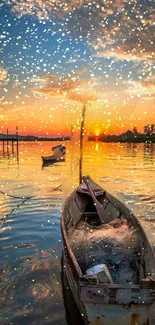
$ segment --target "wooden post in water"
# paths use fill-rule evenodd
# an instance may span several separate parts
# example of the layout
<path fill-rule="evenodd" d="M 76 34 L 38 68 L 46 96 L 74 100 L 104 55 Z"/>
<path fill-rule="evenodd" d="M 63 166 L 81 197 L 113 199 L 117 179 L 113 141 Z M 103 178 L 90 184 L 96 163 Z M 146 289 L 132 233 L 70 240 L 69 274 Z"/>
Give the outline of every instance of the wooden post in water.
<path fill-rule="evenodd" d="M 71 159 L 70 157 L 71 161 L 71 166 L 70 164 L 71 171 L 71 175 L 73 170 L 72 165 L 72 157 L 73 159 L 72 155 L 73 147 L 72 149 L 73 141 L 73 129 L 72 118 L 71 120 L 71 135 L 70 139 L 71 153 Z"/>
<path fill-rule="evenodd" d="M 8 145 L 8 127 L 7 129 L 7 147 Z"/>
<path fill-rule="evenodd" d="M 86 106 L 85 103 L 83 108 L 82 115 L 81 123 L 80 138 L 80 154 L 79 169 L 79 181 L 80 185 L 82 181 L 82 166 L 83 154 L 82 150 L 83 152 L 83 145 L 84 129 L 85 115 L 86 107 Z"/>
<path fill-rule="evenodd" d="M 14 140 L 12 138 L 12 154 L 14 154 Z"/>
<path fill-rule="evenodd" d="M 19 157 L 18 144 L 18 126 L 16 126 L 16 137 L 17 151 L 17 161 Z"/>
<path fill-rule="evenodd" d="M 3 156 L 5 153 L 5 142 L 3 137 Z"/>
<path fill-rule="evenodd" d="M 7 129 L 7 154 L 9 157 L 9 145 L 8 132 L 8 127 Z"/>

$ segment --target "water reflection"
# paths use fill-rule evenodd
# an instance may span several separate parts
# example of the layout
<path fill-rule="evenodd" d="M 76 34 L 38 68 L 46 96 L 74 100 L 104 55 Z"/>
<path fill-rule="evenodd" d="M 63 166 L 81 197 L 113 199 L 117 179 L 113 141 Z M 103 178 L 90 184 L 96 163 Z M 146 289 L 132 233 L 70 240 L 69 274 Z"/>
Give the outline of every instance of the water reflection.
<path fill-rule="evenodd" d="M 126 143 L 126 149 L 128 153 L 132 155 L 132 157 L 136 157 L 138 149 L 138 144 L 136 143 Z"/>
<path fill-rule="evenodd" d="M 62 253 L 61 264 L 62 270 L 61 274 L 62 288 L 64 303 L 65 308 L 66 312 L 66 320 L 68 325 L 84 325 L 84 323 L 81 315 L 79 311 L 69 285 L 66 275 L 65 271 L 65 267 L 63 259 L 63 255 Z"/>
<path fill-rule="evenodd" d="M 61 284 L 61 266 L 59 257 L 54 257 L 51 250 L 45 250 L 47 251 L 37 253 L 33 256 L 28 256 L 12 263 L 12 266 L 5 264 L 0 268 L 0 298 L 1 302 L 0 309 L 1 316 L 0 321 L 1 324 L 14 324 L 18 325 L 25 324 L 55 324 L 66 325 L 65 316 L 64 318 L 65 312 L 63 304 Z M 61 248 L 59 251 L 55 250 L 55 254 L 61 252 Z"/>
<path fill-rule="evenodd" d="M 20 142 L 20 163 L 18 167 L 16 159 L 11 161 L 8 168 L 8 158 L 1 157 L 1 172 L 0 176 L 1 190 L 0 197 L 1 215 L 4 219 L 0 227 L 0 302 L 0 324 L 15 325 L 51 324 L 62 325 L 66 324 L 63 296 L 69 301 L 73 315 L 66 316 L 71 325 L 75 324 L 75 314 L 77 320 L 76 307 L 70 292 L 68 297 L 64 291 L 62 297 L 61 280 L 61 269 L 60 260 L 62 247 L 61 243 L 60 220 L 62 201 L 78 184 L 79 174 L 78 170 L 79 154 L 79 145 L 70 146 L 67 144 L 68 149 L 66 163 L 58 163 L 46 168 L 41 169 L 41 155 L 51 152 L 51 143 L 34 142 L 26 143 Z M 85 142 L 83 150 L 83 174 L 89 174 L 94 180 L 128 205 L 131 210 L 139 216 L 145 216 L 146 220 L 154 221 L 154 204 L 155 200 L 153 179 L 155 171 L 155 144 L 133 144 L 129 145 L 117 143 Z M 23 200 L 14 197 L 32 197 L 22 204 Z M 7 197 L 6 192 L 13 197 Z M 82 325 L 81 320 L 78 324 Z"/>
<path fill-rule="evenodd" d="M 143 155 L 144 161 L 148 160 L 149 161 L 152 163 L 154 163 L 155 159 L 155 144 L 153 143 L 144 143 L 143 151 Z"/>
<path fill-rule="evenodd" d="M 0 144 L 0 154 L 3 159 L 14 160 L 14 161 L 16 160 L 18 164 L 19 162 L 19 143 L 14 141 L 8 142 L 10 141 L 2 141 L 1 139 Z"/>
<path fill-rule="evenodd" d="M 62 159 L 58 161 L 43 161 L 42 165 L 42 169 L 44 169 L 44 168 L 56 165 L 59 165 L 60 162 L 60 165 L 65 162 L 65 159 Z"/>

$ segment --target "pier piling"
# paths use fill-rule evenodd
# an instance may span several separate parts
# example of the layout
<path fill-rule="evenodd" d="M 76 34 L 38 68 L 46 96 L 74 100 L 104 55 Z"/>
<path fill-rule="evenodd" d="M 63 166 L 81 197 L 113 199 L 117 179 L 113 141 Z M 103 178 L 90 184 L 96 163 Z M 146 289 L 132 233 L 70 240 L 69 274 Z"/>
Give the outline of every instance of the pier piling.
<path fill-rule="evenodd" d="M 19 146 L 19 142 L 18 144 L 19 140 L 18 133 L 18 128 L 16 125 L 16 133 L 14 135 L 10 134 L 9 135 L 9 131 L 8 127 L 6 133 L 2 138 L 1 136 L 0 140 L 2 143 L 2 154 L 4 157 L 6 152 L 8 157 L 10 156 L 10 147 L 11 149 L 11 154 L 14 155 L 15 153 L 15 144 L 16 146 L 16 155 L 18 160 Z M 11 145 L 8 144 L 11 143 Z"/>

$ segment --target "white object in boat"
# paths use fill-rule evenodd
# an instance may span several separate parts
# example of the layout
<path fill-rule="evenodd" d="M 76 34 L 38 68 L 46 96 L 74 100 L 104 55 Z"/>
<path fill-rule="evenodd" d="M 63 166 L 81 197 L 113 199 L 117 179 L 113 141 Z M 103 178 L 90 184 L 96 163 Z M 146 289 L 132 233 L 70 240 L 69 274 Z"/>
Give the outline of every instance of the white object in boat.
<path fill-rule="evenodd" d="M 96 275 L 99 281 L 99 282 L 106 283 L 113 283 L 113 281 L 110 273 L 108 268 L 106 264 L 98 264 L 86 270 L 86 274 L 89 275 Z"/>

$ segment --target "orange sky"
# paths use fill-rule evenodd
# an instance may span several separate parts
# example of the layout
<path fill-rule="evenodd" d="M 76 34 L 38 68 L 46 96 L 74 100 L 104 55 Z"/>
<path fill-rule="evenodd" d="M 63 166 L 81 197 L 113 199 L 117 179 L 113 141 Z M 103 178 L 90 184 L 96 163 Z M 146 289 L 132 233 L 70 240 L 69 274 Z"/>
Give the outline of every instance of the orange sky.
<path fill-rule="evenodd" d="M 11 6 L 4 0 L 5 6 L 1 5 L 1 22 L 2 36 L 0 41 L 2 50 L 2 62 L 0 66 L 0 132 L 5 134 L 8 127 L 10 133 L 14 133 L 17 124 L 19 130 L 19 134 L 45 136 L 63 136 L 70 135 L 71 129 L 75 132 L 79 131 L 82 108 L 85 102 L 87 107 L 86 114 L 85 129 L 87 134 L 101 133 L 112 134 L 118 134 L 136 126 L 141 133 L 145 124 L 155 123 L 155 80 L 153 72 L 154 66 L 153 25 L 152 0 L 149 5 L 134 1 L 128 4 L 125 0 L 105 1 L 101 8 L 100 1 L 88 3 L 84 0 L 77 3 L 73 0 L 54 2 L 46 1 L 46 5 L 38 0 L 32 0 L 30 8 L 24 0 L 15 0 Z M 57 6 L 53 8 L 55 2 Z"/>
<path fill-rule="evenodd" d="M 87 134 L 101 133 L 112 134 L 118 134 L 130 129 L 132 130 L 135 125 L 141 133 L 145 124 L 153 123 L 155 120 L 154 106 L 152 102 L 143 101 L 141 98 L 131 98 L 127 101 L 124 100 L 125 94 L 123 93 L 116 99 L 111 97 L 116 95 L 111 93 L 111 94 L 102 97 L 95 101 L 90 102 L 85 100 L 85 95 L 83 98 L 83 102 L 77 102 L 60 98 L 52 98 L 52 106 L 51 103 L 51 98 L 45 99 L 41 94 L 39 101 L 32 103 L 28 106 L 24 104 L 21 106 L 12 107 L 12 105 L 7 105 L 7 109 L 1 119 L 1 133 L 6 133 L 6 129 L 9 128 L 9 133 L 14 133 L 16 125 L 19 127 L 19 134 L 28 134 L 44 136 L 50 137 L 48 136 L 70 135 L 72 129 L 76 134 L 78 131 L 80 126 L 81 116 L 84 100 L 86 103 L 85 129 Z"/>

